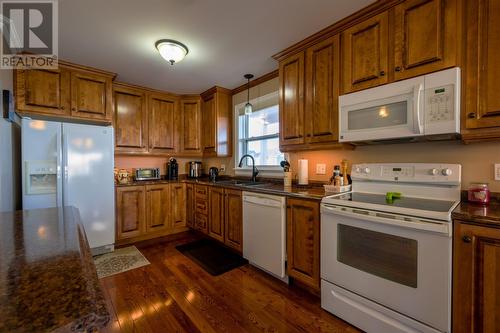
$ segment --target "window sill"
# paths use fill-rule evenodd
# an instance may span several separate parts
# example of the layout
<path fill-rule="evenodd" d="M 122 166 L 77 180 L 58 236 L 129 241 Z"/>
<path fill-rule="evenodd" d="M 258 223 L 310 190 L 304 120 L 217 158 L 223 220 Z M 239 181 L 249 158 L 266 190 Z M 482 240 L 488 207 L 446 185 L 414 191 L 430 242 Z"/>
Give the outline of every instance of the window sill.
<path fill-rule="evenodd" d="M 258 177 L 278 178 L 282 178 L 284 177 L 283 173 L 283 169 L 280 167 L 266 167 L 262 166 L 264 167 L 257 167 L 257 168 L 259 172 Z M 235 173 L 236 176 L 251 176 L 252 174 L 252 168 L 250 167 L 246 167 L 244 168 L 235 168 L 233 169 Z"/>

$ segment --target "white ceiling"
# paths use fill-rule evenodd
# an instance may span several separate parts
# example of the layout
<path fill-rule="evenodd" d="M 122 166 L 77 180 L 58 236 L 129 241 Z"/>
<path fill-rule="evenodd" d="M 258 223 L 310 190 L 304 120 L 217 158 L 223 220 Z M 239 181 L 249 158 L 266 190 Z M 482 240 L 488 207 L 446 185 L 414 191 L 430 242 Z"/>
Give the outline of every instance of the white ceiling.
<path fill-rule="evenodd" d="M 117 80 L 178 93 L 199 93 L 215 85 L 232 89 L 244 83 L 243 74 L 252 73 L 257 77 L 277 69 L 277 62 L 270 57 L 276 53 L 369 4 L 372 0 L 82 0 L 59 0 L 59 58 L 119 73 Z M 171 66 L 160 57 L 154 46 L 155 41 L 166 38 L 178 40 L 189 47 L 189 54 L 182 62 Z"/>

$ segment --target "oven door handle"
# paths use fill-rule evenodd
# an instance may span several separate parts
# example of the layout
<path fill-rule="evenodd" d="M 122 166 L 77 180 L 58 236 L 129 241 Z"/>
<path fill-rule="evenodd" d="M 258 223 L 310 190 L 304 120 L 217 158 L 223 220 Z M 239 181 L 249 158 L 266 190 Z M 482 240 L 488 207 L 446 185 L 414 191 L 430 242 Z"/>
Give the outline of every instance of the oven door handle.
<path fill-rule="evenodd" d="M 451 237 L 451 223 L 425 220 L 415 217 L 408 217 L 407 220 L 402 220 L 399 215 L 383 212 L 372 211 L 358 208 L 330 205 L 321 205 L 321 212 L 327 214 L 332 214 L 355 218 L 361 219 L 382 224 L 390 225 L 408 229 L 413 229 L 446 235 Z"/>

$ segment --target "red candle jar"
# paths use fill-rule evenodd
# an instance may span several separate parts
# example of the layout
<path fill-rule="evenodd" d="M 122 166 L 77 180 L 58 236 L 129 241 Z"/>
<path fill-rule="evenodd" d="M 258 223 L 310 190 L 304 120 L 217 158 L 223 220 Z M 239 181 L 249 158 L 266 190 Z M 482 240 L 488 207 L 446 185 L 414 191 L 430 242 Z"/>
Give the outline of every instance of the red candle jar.
<path fill-rule="evenodd" d="M 490 201 L 490 191 L 487 183 L 471 183 L 468 190 L 468 201 L 471 202 L 483 204 L 488 204 Z"/>

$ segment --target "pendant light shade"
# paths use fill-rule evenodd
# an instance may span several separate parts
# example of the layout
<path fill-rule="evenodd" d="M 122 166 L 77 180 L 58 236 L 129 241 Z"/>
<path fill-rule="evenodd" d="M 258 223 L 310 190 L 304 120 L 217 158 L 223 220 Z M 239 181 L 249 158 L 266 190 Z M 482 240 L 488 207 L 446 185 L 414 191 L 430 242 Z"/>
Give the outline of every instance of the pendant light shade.
<path fill-rule="evenodd" d="M 250 80 L 255 76 L 251 74 L 245 74 L 244 76 L 247 80 L 247 102 L 245 105 L 244 111 L 245 115 L 251 115 L 253 111 L 253 107 L 249 100 L 250 86 Z"/>
<path fill-rule="evenodd" d="M 177 41 L 168 39 L 163 39 L 156 42 L 155 45 L 160 55 L 172 65 L 175 63 L 180 62 L 187 55 L 189 51 L 187 47 L 183 44 Z"/>

